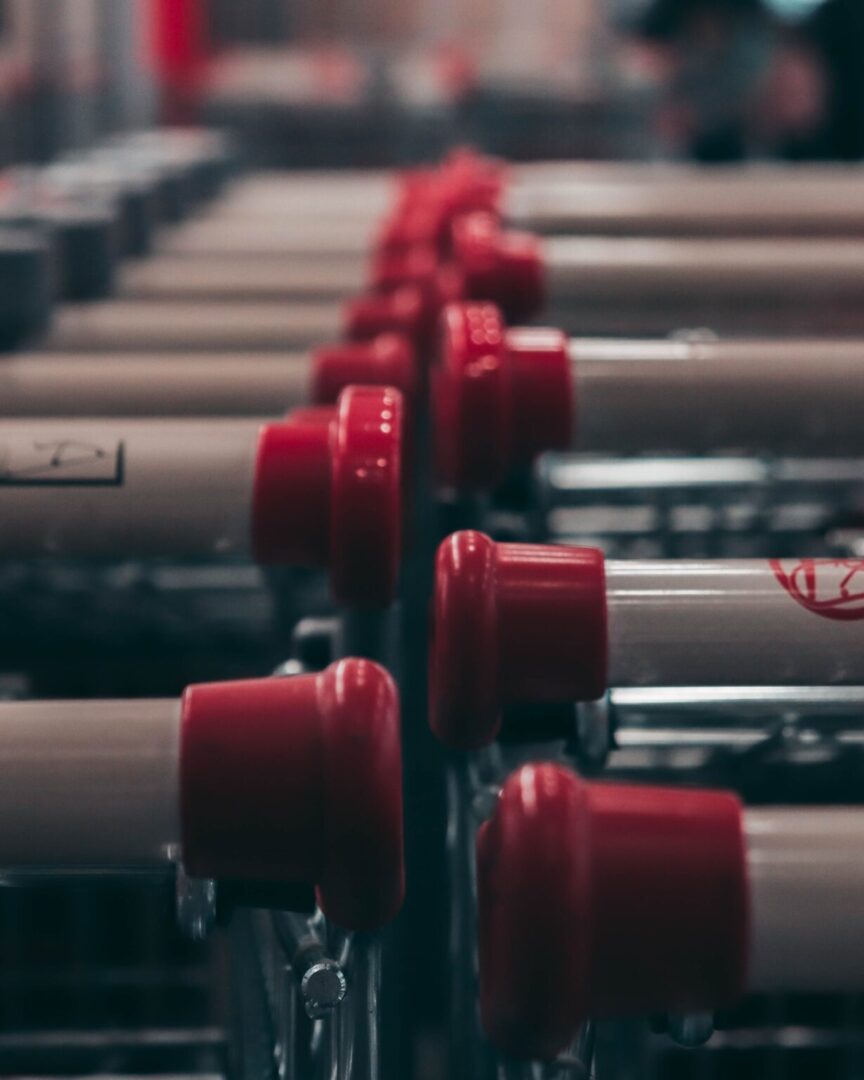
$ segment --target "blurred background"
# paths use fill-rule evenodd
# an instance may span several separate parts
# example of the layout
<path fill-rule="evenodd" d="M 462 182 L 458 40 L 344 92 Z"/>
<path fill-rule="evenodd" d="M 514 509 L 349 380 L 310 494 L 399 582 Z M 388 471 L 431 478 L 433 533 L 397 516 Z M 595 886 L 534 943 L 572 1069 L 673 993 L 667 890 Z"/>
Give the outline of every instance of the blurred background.
<path fill-rule="evenodd" d="M 540 0 L 533 4 L 503 0 L 249 0 L 5 0 L 0 5 L 0 153 L 4 162 L 45 160 L 112 130 L 142 123 L 160 110 L 162 120 L 210 122 L 230 128 L 253 163 L 272 165 L 383 165 L 433 159 L 454 142 L 470 140 L 483 149 L 517 159 L 536 157 L 640 158 L 691 157 L 719 162 L 752 157 L 855 159 L 864 151 L 864 7 L 856 0 Z"/>

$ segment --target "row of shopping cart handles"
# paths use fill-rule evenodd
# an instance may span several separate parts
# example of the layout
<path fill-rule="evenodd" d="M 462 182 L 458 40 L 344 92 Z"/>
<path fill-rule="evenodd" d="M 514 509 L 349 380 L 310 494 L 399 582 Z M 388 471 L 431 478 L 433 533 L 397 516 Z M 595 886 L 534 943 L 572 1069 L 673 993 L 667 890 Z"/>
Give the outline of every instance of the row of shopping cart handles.
<path fill-rule="evenodd" d="M 860 226 L 862 197 L 856 168 L 786 168 L 764 164 L 744 166 L 732 171 L 657 164 L 629 167 L 619 162 L 610 165 L 572 161 L 512 165 L 466 148 L 453 151 L 441 166 L 404 171 L 392 211 L 379 231 L 376 252 L 381 259 L 427 244 L 446 251 L 452 243 L 453 222 L 471 213 L 486 212 L 516 228 L 544 235 L 559 234 L 645 236 L 780 236 L 846 236 Z"/>
<path fill-rule="evenodd" d="M 466 496 L 494 490 L 549 450 L 697 452 L 730 449 L 864 456 L 862 342 L 570 339 L 564 329 L 510 328 L 504 321 L 584 297 L 584 254 L 565 242 L 505 231 L 500 218 L 530 204 L 530 186 L 482 159 L 458 154 L 440 169 L 405 174 L 394 214 L 379 235 L 372 263 L 372 292 L 347 306 L 348 343 L 284 358 L 276 387 L 281 419 L 82 419 L 79 401 L 62 399 L 71 384 L 98 387 L 117 416 L 135 360 L 91 370 L 81 357 L 56 364 L 54 398 L 34 356 L 3 360 L 0 379 L 12 372 L 0 440 L 0 554 L 145 555 L 247 554 L 263 564 L 326 568 L 339 606 L 383 610 L 396 599 L 413 443 L 429 389 L 436 483 Z M 503 1049 L 522 1057 L 554 1057 L 588 1016 L 718 1008 L 748 990 L 861 989 L 864 810 L 744 810 L 732 794 L 585 783 L 560 765 L 534 764 L 507 779 L 477 843 L 481 1002 L 486 1030 Z M 399 706 L 391 676 L 369 660 L 347 659 L 316 674 L 189 687 L 181 701 L 0 702 L 0 732 L 8 774 L 0 788 L 0 867 L 7 878 L 46 871 L 169 870 L 221 884 L 233 895 L 289 908 L 313 894 L 328 919 L 348 929 L 375 930 L 397 915 L 404 892 Z M 483 748 L 505 733 L 511 708 L 586 704 L 623 690 L 697 691 L 798 687 L 811 702 L 829 690 L 864 687 L 864 559 L 616 562 L 592 548 L 500 543 L 470 530 L 445 539 L 436 561 L 430 670 L 432 730 L 451 751 Z M 841 244 L 833 256 L 787 250 L 784 260 L 715 265 L 707 289 L 752 274 L 770 289 L 791 278 L 836 302 L 838 282 L 864 284 L 864 257 L 847 258 Z M 131 413 L 142 416 L 165 384 L 201 394 L 199 417 L 212 406 L 214 389 L 188 365 L 179 384 L 174 364 L 141 373 Z M 773 188 L 757 184 L 746 200 L 725 204 L 725 222 L 770 217 Z M 701 250 L 683 245 L 659 278 L 675 294 Z M 820 216 L 864 214 L 854 184 Z M 549 731 L 528 717 L 518 737 L 537 744 Z M 642 282 L 642 248 L 618 252 Z M 554 226 L 566 228 L 559 200 Z M 774 222 L 790 226 L 789 206 Z"/>
<path fill-rule="evenodd" d="M 623 453 L 659 451 L 691 453 L 737 449 L 777 456 L 790 453 L 849 457 L 864 453 L 864 438 L 857 420 L 864 401 L 860 341 L 702 340 L 572 340 L 560 331 L 533 327 L 508 329 L 494 304 L 450 304 L 442 313 L 441 344 L 433 356 L 431 380 L 437 485 L 466 493 L 492 490 L 550 450 Z M 94 363 L 93 358 L 32 356 L 4 360 L 4 416 L 72 416 L 92 398 L 99 413 L 200 414 L 228 411 L 233 396 L 238 408 L 265 411 L 277 400 L 284 409 L 333 402 L 347 385 L 389 386 L 402 392 L 414 415 L 425 378 L 409 342 L 393 333 L 283 357 L 279 366 L 262 362 L 247 376 L 257 395 L 215 359 L 179 358 L 162 380 L 155 377 L 161 358 L 131 357 L 125 366 Z"/>
<path fill-rule="evenodd" d="M 481 999 L 485 1028 L 500 1047 L 520 1057 L 548 1058 L 563 1050 L 587 1017 L 714 1009 L 732 1004 L 744 992 L 824 992 L 859 989 L 862 960 L 860 898 L 864 880 L 860 857 L 864 812 L 860 809 L 743 809 L 733 794 L 587 783 L 559 764 L 526 765 L 508 779 L 477 842 Z M 322 910 L 338 925 L 368 931 L 396 915 L 404 892 L 397 694 L 387 673 L 368 661 L 344 661 L 317 675 L 194 686 L 178 701 L 35 702 L 0 705 L 0 724 L 9 768 L 0 798 L 4 824 L 0 854 L 5 878 L 28 872 L 169 870 L 179 862 L 189 875 L 252 888 L 252 904 L 295 905 L 298 888 L 313 888 Z"/>
<path fill-rule="evenodd" d="M 762 327 L 769 326 L 773 307 L 804 304 L 813 323 L 820 308 L 832 307 L 836 327 L 838 306 L 859 292 L 864 265 L 860 245 L 843 241 L 855 236 L 861 207 L 854 176 L 796 182 L 770 171 L 708 182 L 691 175 L 665 187 L 650 177 L 639 178 L 648 195 L 631 197 L 630 231 L 622 224 L 622 236 L 609 236 L 608 223 L 629 199 L 618 183 L 606 184 L 606 215 L 595 213 L 594 230 L 588 228 L 593 193 L 570 175 L 569 180 L 536 176 L 512 180 L 497 164 L 464 154 L 435 170 L 406 175 L 394 210 L 377 236 L 372 260 L 371 291 L 347 306 L 347 330 L 357 337 L 395 328 L 409 336 L 423 352 L 433 344 L 438 317 L 446 302 L 477 299 L 498 303 L 509 320 L 533 319 L 548 310 L 577 312 L 585 320 L 585 306 L 611 300 L 641 310 L 653 304 L 660 309 L 685 297 L 693 310 L 703 311 L 705 302 L 737 305 L 739 322 L 755 291 L 771 296 L 772 305 L 760 311 Z M 682 206 L 681 191 L 691 187 L 700 212 Z M 526 209 L 552 205 L 554 215 Z"/>
<path fill-rule="evenodd" d="M 252 550 L 262 563 L 331 566 L 338 600 L 381 607 L 393 600 L 401 554 L 403 479 L 408 474 L 417 380 L 409 348 L 393 335 L 319 350 L 317 357 L 286 366 L 291 380 L 286 421 L 264 425 L 177 417 L 154 428 L 145 421 L 25 417 L 81 407 L 81 365 L 60 363 L 55 398 L 45 409 L 46 376 L 37 357 L 4 362 L 16 366 L 6 410 L 21 416 L 3 421 L 0 552 L 179 554 Z M 864 453 L 864 368 L 857 343 L 783 345 L 779 342 L 569 342 L 559 333 L 534 329 L 507 331 L 492 305 L 453 305 L 445 310 L 442 356 L 433 369 L 433 434 L 439 482 L 465 494 L 494 489 L 549 449 L 697 452 L 733 446 L 766 451 L 855 456 Z M 90 363 L 83 381 L 96 379 L 111 402 L 111 378 L 128 386 L 134 357 L 120 365 Z M 90 499 L 108 498 L 113 508 L 96 531 L 83 519 L 78 487 L 91 483 Z M 137 414 L 172 374 L 156 377 L 156 363 L 141 378 L 142 395 L 125 402 Z M 212 400 L 204 370 L 191 375 L 203 407 Z M 205 499 L 213 469 L 219 467 L 224 482 Z M 40 495 L 47 484 L 72 484 L 46 501 Z M 173 523 L 169 530 L 160 516 L 144 510 L 161 506 Z M 122 465 L 123 488 L 109 489 Z M 34 378 L 32 400 L 27 400 L 28 371 Z M 169 469 L 175 478 L 170 489 L 162 481 Z"/>
<path fill-rule="evenodd" d="M 477 886 L 481 1012 L 485 1028 L 499 1047 L 519 1057 L 552 1058 L 566 1050 L 587 1018 L 719 1008 L 750 991 L 835 991 L 857 984 L 856 914 L 860 886 L 861 811 L 744 810 L 733 795 L 585 783 L 561 765 L 527 765 L 508 779 L 477 839 Z M 499 731 L 506 706 L 527 702 L 590 701 L 614 686 L 676 687 L 860 682 L 861 562 L 804 559 L 779 562 L 606 562 L 598 551 L 496 543 L 479 533 L 460 533 L 443 542 L 437 557 L 431 657 L 431 721 L 439 737 L 456 749 L 486 745 Z M 433 398 L 438 476 L 461 491 L 491 490 L 546 450 L 705 450 L 708 445 L 760 449 L 777 436 L 774 453 L 807 444 L 813 453 L 844 453 L 846 422 L 836 400 L 862 383 L 854 364 L 839 374 L 832 405 L 821 399 L 836 373 L 795 356 L 796 370 L 782 368 L 798 349 L 761 356 L 718 342 L 640 342 L 630 344 L 569 340 L 562 331 L 506 330 L 500 309 L 488 303 L 445 307 L 441 350 L 433 359 Z M 463 272 L 459 290 L 495 301 L 514 319 L 541 313 L 550 293 L 559 301 L 585 287 L 567 269 L 568 247 L 502 231 L 496 217 L 484 213 L 459 221 L 448 237 Z M 814 406 L 780 418 L 798 392 Z M 491 183 L 485 194 L 502 203 L 502 188 Z M 540 737 L 529 728 L 520 734 L 528 743 Z M 710 227 L 711 202 L 699 201 Z M 770 196 L 756 211 L 764 223 Z"/>
<path fill-rule="evenodd" d="M 861 810 L 743 810 L 730 794 L 586 784 L 559 766 L 534 765 L 510 778 L 477 844 L 484 1016 L 492 1036 L 513 1052 L 541 1057 L 561 1048 L 586 1014 L 722 1006 L 744 989 L 834 989 L 860 978 L 860 852 L 864 815 Z M 179 861 L 191 876 L 272 887 L 314 885 L 323 910 L 338 924 L 358 929 L 379 926 L 397 913 L 403 890 L 399 721 L 396 688 L 384 670 L 369 661 L 347 659 L 318 674 L 190 687 L 181 701 L 0 703 L 0 727 L 9 774 L 0 791 L 0 862 L 5 872 L 44 868 L 134 869 Z M 608 563 L 594 550 L 493 543 L 478 533 L 462 533 L 446 541 L 438 557 L 432 657 L 433 723 L 450 746 L 475 747 L 493 738 L 503 703 L 595 699 L 610 686 L 862 685 L 863 561 L 851 560 Z"/>
<path fill-rule="evenodd" d="M 573 241 L 573 233 L 584 230 L 584 215 L 557 216 L 562 236 L 545 238 L 503 230 L 500 217 L 503 208 L 513 219 L 513 210 L 501 196 L 507 175 L 497 165 L 463 154 L 435 169 L 406 174 L 398 185 L 394 211 L 375 240 L 368 294 L 348 303 L 343 326 L 352 336 L 364 338 L 389 330 L 404 333 L 424 354 L 433 344 L 442 307 L 447 301 L 479 299 L 498 303 L 512 320 L 540 314 L 546 307 L 579 309 L 611 297 L 618 306 L 641 308 L 685 297 L 690 305 L 716 294 L 732 302 L 739 322 L 754 292 L 770 297 L 771 304 L 759 305 L 763 329 L 778 306 L 804 311 L 813 324 L 822 311 L 824 325 L 832 331 L 839 325 L 842 305 L 859 306 L 864 270 L 864 251 L 859 243 L 844 241 L 861 203 L 854 176 L 834 183 L 822 176 L 805 184 L 758 171 L 740 184 L 725 177 L 699 199 L 702 217 L 719 208 L 718 220 L 731 230 L 743 215 L 752 223 L 773 221 L 780 232 L 796 219 L 811 223 L 816 237 L 835 221 L 837 235 L 829 245 L 816 240 L 771 242 L 712 239 L 710 249 L 699 239 L 631 242 L 605 238 L 602 244 Z M 512 183 L 511 188 L 554 203 L 561 184 L 542 177 Z M 43 211 L 11 200 L 9 205 L 0 204 L 0 221 L 9 227 Z M 370 230 L 362 228 L 334 250 L 366 259 Z M 20 277 L 25 260 L 40 260 L 38 245 L 22 243 L 15 271 Z M 51 182 L 66 194 L 80 190 L 85 180 L 66 177 Z M 120 184 L 129 172 L 128 149 L 121 168 L 112 157 L 115 183 Z M 85 183 L 96 186 L 91 169 L 104 167 L 104 155 L 96 155 Z M 584 191 L 575 193 L 576 208 L 591 198 Z M 3 245 L 4 258 L 17 256 L 12 242 Z M 705 183 L 689 176 L 684 186 Z M 23 336 L 40 328 L 21 326 Z M 778 182 L 782 183 L 783 197 L 777 197 Z M 680 200 L 672 198 L 670 214 Z"/>
<path fill-rule="evenodd" d="M 21 420 L 4 422 L 0 438 L 3 454 L 0 500 L 5 506 L 0 548 L 5 556 L 55 554 L 90 557 L 247 555 L 261 564 L 328 569 L 334 598 L 344 606 L 382 608 L 394 601 L 401 557 L 404 490 L 403 403 L 400 391 L 383 387 L 347 387 L 334 404 L 295 410 L 279 421 L 237 419 L 189 421 L 147 420 Z"/>

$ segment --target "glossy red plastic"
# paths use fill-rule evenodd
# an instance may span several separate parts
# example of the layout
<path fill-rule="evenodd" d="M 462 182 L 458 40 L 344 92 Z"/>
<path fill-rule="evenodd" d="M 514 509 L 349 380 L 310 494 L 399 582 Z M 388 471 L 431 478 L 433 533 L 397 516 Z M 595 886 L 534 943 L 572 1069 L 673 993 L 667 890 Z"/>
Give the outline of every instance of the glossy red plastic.
<path fill-rule="evenodd" d="M 454 156 L 448 162 L 448 176 L 452 191 L 451 204 L 455 215 L 480 210 L 493 213 L 499 213 L 507 182 L 506 167 L 490 158 L 483 159 L 477 156 L 470 163 L 463 155 L 460 159 Z"/>
<path fill-rule="evenodd" d="M 405 252 L 416 246 L 430 247 L 442 256 L 449 252 L 452 238 L 451 231 L 453 223 L 458 217 L 477 211 L 497 213 L 502 191 L 501 177 L 497 172 L 452 165 L 445 166 L 433 177 L 417 189 L 413 197 L 402 201 L 394 214 L 386 220 L 376 240 L 375 251 L 382 256 Z"/>
<path fill-rule="evenodd" d="M 374 243 L 374 250 L 379 256 L 404 253 L 415 247 L 430 247 L 437 252 L 444 252 L 452 219 L 446 207 L 437 196 L 437 192 L 430 191 L 426 197 L 402 208 L 385 221 Z"/>
<path fill-rule="evenodd" d="M 452 241 L 454 256 L 464 275 L 465 299 L 486 300 L 499 304 L 509 322 L 517 322 L 533 318 L 543 310 L 546 300 L 545 272 L 539 239 L 528 233 L 503 230 L 499 220 L 494 214 L 479 212 L 457 218 L 452 228 Z"/>
<path fill-rule="evenodd" d="M 360 295 L 347 302 L 344 309 L 345 330 L 349 338 L 355 341 L 369 340 L 383 333 L 398 333 L 416 346 L 424 338 L 428 323 L 427 299 L 422 287 L 415 284 L 401 286 L 391 291 L 371 292 Z"/>
<path fill-rule="evenodd" d="M 503 1051 L 522 1059 L 552 1059 L 568 1046 L 585 1020 L 660 1012 L 702 1010 L 731 1005 L 745 990 L 749 913 L 746 851 L 739 800 L 724 792 L 587 783 L 558 764 L 525 765 L 506 782 L 491 819 L 480 828 L 477 845 L 477 873 L 481 1016 L 488 1035 Z"/>
<path fill-rule="evenodd" d="M 437 331 L 440 315 L 446 304 L 463 298 L 463 276 L 454 267 L 443 266 L 427 282 L 401 286 L 390 292 L 371 292 L 349 301 L 344 312 L 346 334 L 353 340 L 365 340 L 384 333 L 398 333 L 408 339 L 419 354 L 427 354 Z"/>
<path fill-rule="evenodd" d="M 485 212 L 498 215 L 504 188 L 503 176 L 500 170 L 483 167 L 476 162 L 469 166 L 466 162 L 453 159 L 443 168 L 441 180 L 440 202 L 446 209 L 450 224 L 459 217 L 474 212 Z M 445 245 L 449 246 L 451 237 L 449 233 L 442 238 Z"/>
<path fill-rule="evenodd" d="M 456 146 L 447 156 L 444 167 L 453 175 L 463 178 L 472 183 L 485 185 L 487 191 L 501 195 L 505 189 L 508 181 L 508 166 L 503 160 L 480 153 L 468 146 Z"/>
<path fill-rule="evenodd" d="M 426 199 L 434 187 L 439 172 L 435 167 L 421 167 L 402 169 L 396 176 L 396 181 L 394 207 L 397 213 L 409 208 Z"/>
<path fill-rule="evenodd" d="M 407 339 L 397 334 L 381 334 L 369 341 L 349 342 L 319 348 L 312 353 L 312 400 L 320 404 L 334 404 L 343 389 L 348 385 L 389 386 L 399 389 L 408 400 L 413 399 L 417 386 L 417 372 L 415 351 Z"/>
<path fill-rule="evenodd" d="M 480 532 L 466 531 L 453 534 L 439 546 L 436 560 L 430 659 L 430 724 L 440 740 L 453 749 L 473 749 L 489 744 L 500 730 L 502 706 L 509 703 L 584 701 L 597 699 L 605 693 L 608 653 L 604 556 L 596 549 L 522 544 L 497 544 Z"/>
<path fill-rule="evenodd" d="M 393 289 L 406 284 L 424 284 L 434 277 L 437 272 L 440 262 L 439 254 L 433 246 L 425 244 L 397 251 L 381 250 L 373 255 L 370 277 L 370 284 L 373 290 L 384 290 Z"/>
<path fill-rule="evenodd" d="M 342 603 L 371 608 L 387 606 L 394 601 L 401 559 L 403 518 L 403 454 L 404 406 L 402 395 L 393 388 L 351 387 L 340 396 L 336 421 L 332 429 L 331 560 L 331 583 L 335 598 Z"/>
<path fill-rule="evenodd" d="M 404 408 L 401 392 L 391 387 L 348 387 L 341 393 L 337 406 L 327 414 L 321 407 L 298 411 L 283 422 L 264 425 L 259 436 L 252 515 L 252 545 L 258 563 L 329 568 L 333 595 L 340 604 L 364 607 L 386 607 L 394 598 L 401 556 L 402 534 L 402 451 Z"/>
<path fill-rule="evenodd" d="M 186 870 L 194 876 L 272 883 L 314 884 L 322 911 L 334 922 L 348 929 L 371 930 L 391 920 L 400 909 L 404 891 L 401 760 L 398 695 L 388 672 L 368 660 L 339 661 L 320 674 L 200 685 L 187 688 L 182 705 L 180 788 L 183 857 Z"/>
<path fill-rule="evenodd" d="M 560 331 L 538 328 L 506 331 L 501 311 L 491 303 L 455 303 L 445 308 L 438 362 L 432 368 L 433 417 L 437 480 L 460 491 L 494 488 L 514 470 L 527 466 L 543 451 L 569 448 L 573 442 L 573 384 L 566 337 Z"/>

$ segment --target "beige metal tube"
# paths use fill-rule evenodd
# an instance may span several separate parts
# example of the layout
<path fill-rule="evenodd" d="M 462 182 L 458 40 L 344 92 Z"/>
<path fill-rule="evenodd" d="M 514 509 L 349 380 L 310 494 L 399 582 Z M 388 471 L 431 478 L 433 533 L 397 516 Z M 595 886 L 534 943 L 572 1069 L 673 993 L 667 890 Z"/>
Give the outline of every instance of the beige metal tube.
<path fill-rule="evenodd" d="M 245 554 L 249 551 L 255 468 L 260 420 L 43 419 L 0 422 L 0 555 L 64 554 L 94 556 Z"/>
<path fill-rule="evenodd" d="M 864 685 L 864 560 L 801 560 L 791 559 L 775 563 L 759 560 L 723 560 L 607 561 L 606 566 L 606 592 L 608 616 L 609 687 L 653 686 Z"/>
<path fill-rule="evenodd" d="M 84 417 L 258 416 L 278 415 L 312 402 L 311 358 L 306 354 L 218 354 L 172 353 L 112 355 L 25 353 L 0 359 L 0 417 Z"/>
<path fill-rule="evenodd" d="M 857 808 L 785 808 L 747 809 L 744 815 L 750 897 L 750 915 L 748 987 L 757 992 L 835 993 L 864 988 L 864 810 Z"/>
<path fill-rule="evenodd" d="M 543 318 L 575 334 L 664 334 L 682 327 L 703 327 L 736 335 L 817 334 L 861 334 L 864 329 L 864 242 L 849 240 L 635 239 L 554 237 L 542 241 L 541 252 L 546 271 L 547 309 Z"/>
<path fill-rule="evenodd" d="M 117 292 L 121 298 L 166 301 L 187 300 L 267 300 L 284 301 L 325 298 L 340 300 L 363 289 L 366 283 L 367 259 L 360 253 L 356 257 L 342 256 L 301 259 L 295 256 L 278 257 L 222 256 L 202 257 L 161 255 L 125 265 L 119 270 Z"/>
<path fill-rule="evenodd" d="M 796 340 L 724 340 L 710 341 L 573 339 L 570 344 L 575 410 L 575 447 L 591 452 L 629 453 L 659 451 L 694 453 L 709 451 L 742 450 L 780 454 L 856 455 L 864 451 L 864 341 Z"/>
<path fill-rule="evenodd" d="M 177 255 L 218 256 L 255 256 L 323 254 L 349 256 L 371 251 L 378 227 L 378 218 L 342 221 L 337 219 L 311 220 L 304 216 L 271 220 L 263 215 L 260 219 L 195 219 L 170 231 L 160 238 L 157 248 L 159 252 Z"/>
<path fill-rule="evenodd" d="M 710 174 L 646 176 L 643 181 L 606 182 L 590 179 L 512 186 L 505 201 L 505 215 L 515 226 L 544 234 L 666 237 L 671 236 L 828 236 L 843 237 L 864 235 L 864 184 L 860 175 L 831 174 L 819 179 L 800 177 L 791 169 L 787 174 L 777 170 L 769 178 L 743 170 L 720 176 Z"/>
<path fill-rule="evenodd" d="M 193 351 L 238 353 L 253 351 L 276 352 L 316 346 L 338 339 L 343 331 L 340 306 L 331 302 L 310 302 L 293 304 L 254 302 L 208 303 L 117 300 L 61 307 L 55 315 L 52 328 L 39 344 L 40 352 L 170 352 Z"/>
<path fill-rule="evenodd" d="M 180 703 L 175 699 L 132 701 L 57 701 L 0 703 L 0 742 L 3 746 L 0 791 L 0 868 L 131 867 L 164 862 L 171 848 L 179 844 L 179 747 Z"/>

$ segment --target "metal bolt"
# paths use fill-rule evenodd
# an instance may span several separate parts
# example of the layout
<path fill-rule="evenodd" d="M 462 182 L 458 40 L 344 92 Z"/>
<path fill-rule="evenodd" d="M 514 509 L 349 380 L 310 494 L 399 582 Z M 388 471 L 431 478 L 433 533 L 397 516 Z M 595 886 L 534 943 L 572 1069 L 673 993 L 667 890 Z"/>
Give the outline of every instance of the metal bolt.
<path fill-rule="evenodd" d="M 332 1012 L 345 998 L 347 991 L 347 982 L 343 971 L 338 962 L 322 954 L 305 968 L 300 981 L 300 990 L 307 1015 L 310 1019 L 320 1019 Z"/>
<path fill-rule="evenodd" d="M 289 913 L 274 914 L 274 927 L 285 952 L 288 963 L 299 987 L 305 1010 L 310 1019 L 321 1019 L 336 1009 L 347 994 L 347 981 L 341 964 L 326 953 L 320 940 L 308 920 Z"/>

